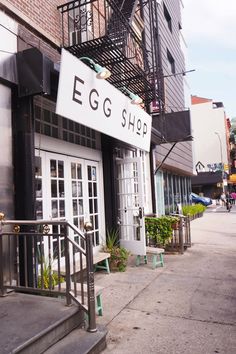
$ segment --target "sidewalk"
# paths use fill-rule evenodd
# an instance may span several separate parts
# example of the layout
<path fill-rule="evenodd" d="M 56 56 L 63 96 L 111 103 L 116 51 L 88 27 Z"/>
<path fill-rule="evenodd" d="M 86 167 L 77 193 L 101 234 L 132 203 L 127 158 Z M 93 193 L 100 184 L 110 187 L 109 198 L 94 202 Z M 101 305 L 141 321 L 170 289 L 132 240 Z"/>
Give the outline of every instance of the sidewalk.
<path fill-rule="evenodd" d="M 152 270 L 152 263 L 136 267 L 134 258 L 130 260 L 130 264 L 126 272 L 107 275 L 101 272 L 96 273 L 95 280 L 96 284 L 104 287 L 102 295 L 103 301 L 104 315 L 96 318 L 98 323 L 108 327 L 107 348 L 103 353 L 122 354 L 147 354 L 151 353 L 166 354 L 194 354 L 213 353 L 232 354 L 236 353 L 236 214 L 234 210 L 230 213 L 209 208 L 202 218 L 192 221 L 191 225 L 193 246 L 182 255 L 164 255 L 165 267 Z"/>

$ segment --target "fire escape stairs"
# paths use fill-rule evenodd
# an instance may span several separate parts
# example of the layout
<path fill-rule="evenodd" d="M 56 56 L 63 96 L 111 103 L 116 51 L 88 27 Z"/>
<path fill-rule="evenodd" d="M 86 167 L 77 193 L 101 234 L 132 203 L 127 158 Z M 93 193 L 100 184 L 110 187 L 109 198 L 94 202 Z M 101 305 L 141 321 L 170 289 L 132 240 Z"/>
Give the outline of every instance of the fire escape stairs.
<path fill-rule="evenodd" d="M 120 10 L 123 15 L 127 20 L 130 24 L 131 24 L 135 14 L 135 12 L 139 3 L 139 0 L 118 0 L 117 2 L 117 6 L 118 6 Z"/>
<path fill-rule="evenodd" d="M 125 86 L 131 91 L 140 96 L 147 105 L 153 101 L 153 92 L 152 85 L 149 80 L 142 64 L 145 59 L 146 53 L 141 41 L 133 29 L 131 25 L 137 6 L 138 0 L 103 0 L 109 10 L 106 13 L 106 18 L 104 22 L 99 28 L 106 27 L 99 34 L 94 32 L 92 38 L 89 38 L 85 41 L 78 41 L 76 44 L 69 41 L 63 46 L 74 55 L 79 58 L 83 56 L 89 57 L 103 66 L 107 67 L 112 73 L 111 77 L 106 80 L 119 89 Z M 78 7 L 76 0 L 73 4 L 71 2 L 58 7 L 62 14 L 68 13 L 68 20 L 70 11 L 73 11 L 73 5 Z M 91 3 L 95 8 L 96 0 L 90 0 L 85 3 L 87 4 Z M 64 39 L 69 34 L 64 30 Z M 140 55 L 140 60 L 137 65 L 137 56 Z M 79 31 L 84 31 L 81 23 Z M 67 18 L 64 23 L 68 23 Z"/>

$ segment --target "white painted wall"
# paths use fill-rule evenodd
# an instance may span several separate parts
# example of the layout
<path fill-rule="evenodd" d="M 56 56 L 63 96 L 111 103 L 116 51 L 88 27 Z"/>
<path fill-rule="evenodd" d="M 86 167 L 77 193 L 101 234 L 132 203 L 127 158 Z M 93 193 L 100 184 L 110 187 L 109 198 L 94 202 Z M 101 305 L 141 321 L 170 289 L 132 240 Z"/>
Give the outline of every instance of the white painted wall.
<path fill-rule="evenodd" d="M 194 167 L 199 160 L 206 168 L 206 172 L 208 169 L 206 164 L 211 164 L 218 163 L 222 162 L 228 164 L 227 157 L 226 132 L 225 123 L 225 112 L 223 107 L 217 108 L 213 108 L 213 102 L 207 102 L 205 103 L 196 104 L 191 106 L 191 110 L 192 132 L 194 140 L 193 142 L 194 156 Z M 222 145 L 222 157 L 223 161 L 221 161 L 221 149 L 220 145 Z M 215 132 L 219 133 L 220 141 L 216 133 Z"/>

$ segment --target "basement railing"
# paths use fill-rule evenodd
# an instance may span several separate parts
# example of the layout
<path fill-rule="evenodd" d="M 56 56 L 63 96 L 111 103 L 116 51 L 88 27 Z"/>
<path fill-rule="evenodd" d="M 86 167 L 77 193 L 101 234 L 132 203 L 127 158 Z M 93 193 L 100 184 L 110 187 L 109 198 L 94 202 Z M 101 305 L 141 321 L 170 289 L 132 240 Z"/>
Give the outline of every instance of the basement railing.
<path fill-rule="evenodd" d="M 67 221 L 57 220 L 4 220 L 4 213 L 0 213 L 0 296 L 6 296 L 9 291 L 13 290 L 19 292 L 57 297 L 62 296 L 66 298 L 66 305 L 71 305 L 72 301 L 79 305 L 88 315 L 88 331 L 92 332 L 96 332 L 96 319 L 94 285 L 93 256 L 92 236 L 89 232 L 91 226 L 90 223 L 86 223 L 85 228 L 86 232 L 84 233 Z M 56 258 L 53 254 L 53 244 L 57 244 L 58 249 L 61 249 L 62 240 L 64 245 L 63 252 L 56 252 Z M 69 235 L 71 234 L 75 235 L 77 242 Z"/>

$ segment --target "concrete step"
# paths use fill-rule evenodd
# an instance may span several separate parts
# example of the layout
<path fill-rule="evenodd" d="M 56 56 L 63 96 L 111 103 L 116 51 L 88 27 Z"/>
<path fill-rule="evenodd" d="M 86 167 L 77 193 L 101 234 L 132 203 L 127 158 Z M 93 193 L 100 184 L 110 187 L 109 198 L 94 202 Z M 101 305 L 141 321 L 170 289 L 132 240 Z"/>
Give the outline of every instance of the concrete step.
<path fill-rule="evenodd" d="M 106 348 L 106 341 L 107 329 L 103 326 L 97 326 L 97 332 L 91 333 L 79 328 L 74 330 L 64 338 L 59 341 L 50 348 L 43 353 L 46 354 L 97 354 Z"/>
<path fill-rule="evenodd" d="M 77 305 L 65 306 L 65 301 L 58 299 L 26 294 L 14 293 L 0 299 L 0 316 L 1 320 L 0 343 L 0 354 L 19 354 L 41 354 L 50 347 L 76 328 L 84 325 L 84 313 Z"/>

